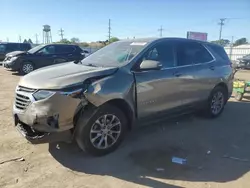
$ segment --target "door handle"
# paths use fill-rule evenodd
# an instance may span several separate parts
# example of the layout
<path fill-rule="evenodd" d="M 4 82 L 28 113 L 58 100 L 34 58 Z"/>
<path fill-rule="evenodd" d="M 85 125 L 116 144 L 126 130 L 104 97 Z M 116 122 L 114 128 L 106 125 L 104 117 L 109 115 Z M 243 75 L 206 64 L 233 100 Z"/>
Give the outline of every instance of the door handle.
<path fill-rule="evenodd" d="M 57 57 L 57 55 L 53 55 L 52 57 Z"/>
<path fill-rule="evenodd" d="M 180 72 L 176 72 L 175 71 L 174 76 L 179 77 L 182 75 Z"/>
<path fill-rule="evenodd" d="M 212 70 L 215 70 L 215 66 L 213 65 L 212 64 L 209 68 Z"/>

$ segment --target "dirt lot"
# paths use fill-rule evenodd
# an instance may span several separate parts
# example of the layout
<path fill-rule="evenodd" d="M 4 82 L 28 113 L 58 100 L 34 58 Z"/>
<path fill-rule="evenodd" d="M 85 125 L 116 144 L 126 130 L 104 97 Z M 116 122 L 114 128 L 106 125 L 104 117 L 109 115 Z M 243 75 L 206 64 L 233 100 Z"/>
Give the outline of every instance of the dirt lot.
<path fill-rule="evenodd" d="M 139 128 L 131 132 L 120 148 L 115 152 L 107 156 L 99 158 L 94 158 L 86 155 L 80 151 L 76 145 L 61 143 L 34 145 L 29 144 L 15 129 L 13 125 L 12 112 L 12 105 L 14 97 L 14 90 L 20 77 L 13 73 L 0 68 L 0 99 L 1 103 L 0 110 L 0 128 L 1 132 L 0 141 L 0 187 L 3 188 L 63 187 L 77 188 L 92 187 L 111 187 L 115 188 L 120 187 L 128 188 L 137 187 L 154 187 L 175 188 L 188 187 L 192 188 L 197 187 L 220 187 L 233 188 L 250 187 L 250 152 L 249 148 L 250 138 L 250 103 L 246 100 L 240 102 L 236 102 L 232 99 L 229 101 L 224 113 L 220 118 L 213 120 L 204 119 L 193 116 L 184 117 L 148 127 Z M 187 165 L 179 165 L 171 163 L 171 156 L 184 157 L 188 160 Z M 16 161 L 1 163 L 6 160 L 18 157 L 23 157 L 26 161 Z M 246 78 L 250 76 L 250 72 L 243 72 L 236 75 Z"/>

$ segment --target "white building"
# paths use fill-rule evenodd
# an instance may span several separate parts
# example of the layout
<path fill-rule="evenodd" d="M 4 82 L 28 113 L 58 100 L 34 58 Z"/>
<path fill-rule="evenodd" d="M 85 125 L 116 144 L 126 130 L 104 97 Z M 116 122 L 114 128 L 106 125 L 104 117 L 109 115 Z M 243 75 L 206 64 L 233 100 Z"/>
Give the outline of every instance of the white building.
<path fill-rule="evenodd" d="M 245 45 L 241 45 L 233 47 L 225 47 L 225 50 L 228 55 L 229 56 L 231 60 L 237 60 L 237 59 L 249 54 L 250 54 L 250 44 L 243 44 Z"/>

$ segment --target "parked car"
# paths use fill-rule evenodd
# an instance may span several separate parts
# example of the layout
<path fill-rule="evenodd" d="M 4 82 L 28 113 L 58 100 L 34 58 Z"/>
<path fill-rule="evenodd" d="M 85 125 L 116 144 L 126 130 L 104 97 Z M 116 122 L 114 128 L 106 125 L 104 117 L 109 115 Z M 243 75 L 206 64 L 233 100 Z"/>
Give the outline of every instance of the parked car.
<path fill-rule="evenodd" d="M 237 59 L 236 63 L 236 67 L 239 68 L 246 69 L 250 69 L 250 54 L 246 55 L 241 58 Z"/>
<path fill-rule="evenodd" d="M 4 43 L 0 42 L 0 61 L 3 61 L 5 58 L 6 54 L 7 54 L 14 51 L 27 51 L 31 49 L 31 44 L 27 43 L 6 43 L 8 42 Z"/>
<path fill-rule="evenodd" d="M 208 116 L 214 118 L 219 116 L 223 111 L 224 107 L 232 93 L 232 69 L 230 60 L 222 47 L 211 43 L 186 39 L 172 38 L 163 38 L 159 39 L 140 39 L 120 41 L 111 44 L 101 49 L 84 59 L 79 63 L 66 63 L 34 71 L 21 79 L 16 89 L 16 97 L 13 110 L 15 125 L 25 137 L 33 143 L 50 142 L 57 136 L 61 141 L 69 138 L 76 140 L 80 148 L 94 155 L 104 155 L 113 151 L 119 146 L 126 134 L 127 130 L 130 130 L 140 122 L 141 125 L 160 120 L 175 114 L 180 114 L 196 110 L 202 111 Z"/>
<path fill-rule="evenodd" d="M 8 69 L 15 70 L 13 71 L 18 71 L 22 74 L 26 74 L 36 69 L 47 66 L 72 61 L 79 61 L 84 58 L 84 54 L 82 54 L 82 50 L 79 46 L 75 45 L 63 44 L 48 44 L 46 45 L 40 45 L 31 49 L 27 52 L 23 51 L 18 51 L 7 54 L 5 59 L 3 62 L 3 66 Z"/>

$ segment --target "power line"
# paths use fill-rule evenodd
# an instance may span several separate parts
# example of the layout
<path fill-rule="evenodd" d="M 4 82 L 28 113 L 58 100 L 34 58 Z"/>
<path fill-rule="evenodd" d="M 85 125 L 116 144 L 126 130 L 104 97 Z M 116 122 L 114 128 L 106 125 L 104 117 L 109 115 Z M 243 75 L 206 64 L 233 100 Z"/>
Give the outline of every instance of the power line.
<path fill-rule="evenodd" d="M 220 40 L 221 40 L 222 30 L 222 29 L 225 24 L 224 21 L 225 23 L 226 18 L 221 18 L 219 23 L 218 23 L 220 26 L 219 39 Z"/>
<path fill-rule="evenodd" d="M 162 27 L 161 25 L 160 29 L 157 30 L 160 32 L 160 37 L 162 37 L 162 33 L 164 29 Z"/>
<path fill-rule="evenodd" d="M 65 31 L 61 28 L 59 31 L 59 37 L 60 35 L 62 40 L 63 40 L 64 32 Z"/>
<path fill-rule="evenodd" d="M 111 20 L 109 19 L 108 33 L 108 40 L 110 44 L 111 32 Z"/>

